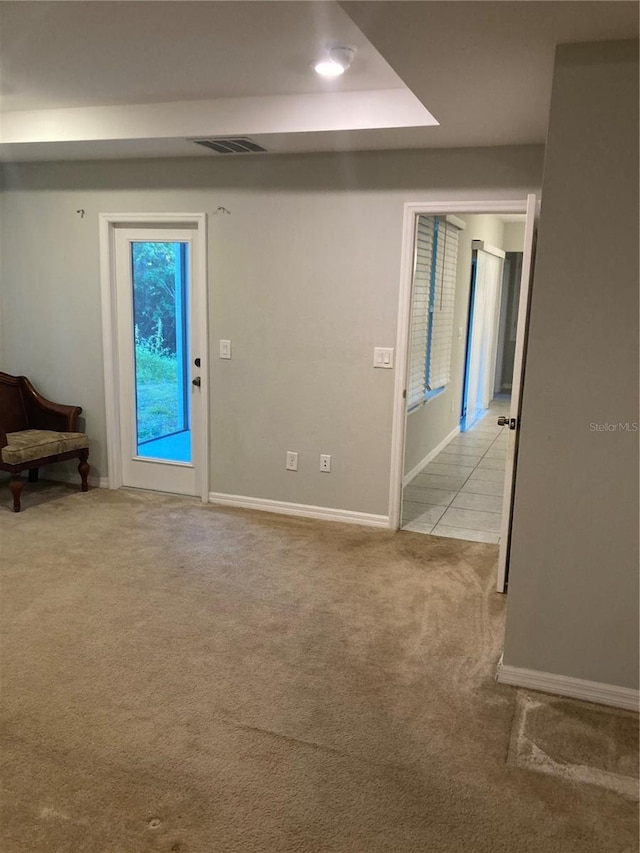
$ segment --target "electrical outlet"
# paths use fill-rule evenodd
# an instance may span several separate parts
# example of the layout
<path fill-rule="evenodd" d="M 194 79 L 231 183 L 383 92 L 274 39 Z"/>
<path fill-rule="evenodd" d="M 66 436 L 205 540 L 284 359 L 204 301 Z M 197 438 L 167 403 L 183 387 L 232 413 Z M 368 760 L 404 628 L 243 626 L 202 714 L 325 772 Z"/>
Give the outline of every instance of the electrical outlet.
<path fill-rule="evenodd" d="M 286 451 L 286 462 L 285 466 L 287 470 L 294 471 L 298 471 L 298 452 Z"/>
<path fill-rule="evenodd" d="M 331 455 L 321 454 L 320 457 L 320 471 L 323 472 L 327 472 L 327 473 L 331 472 Z"/>

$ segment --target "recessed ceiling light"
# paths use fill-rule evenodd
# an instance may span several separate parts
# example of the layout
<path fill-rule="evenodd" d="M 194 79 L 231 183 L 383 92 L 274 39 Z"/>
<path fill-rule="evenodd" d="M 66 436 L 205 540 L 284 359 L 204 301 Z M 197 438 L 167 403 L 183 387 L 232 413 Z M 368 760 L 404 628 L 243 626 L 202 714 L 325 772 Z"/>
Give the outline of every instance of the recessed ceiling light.
<path fill-rule="evenodd" d="M 342 75 L 350 66 L 355 52 L 355 48 L 343 47 L 335 47 L 327 50 L 324 56 L 313 65 L 314 69 L 319 75 L 330 78 Z"/>

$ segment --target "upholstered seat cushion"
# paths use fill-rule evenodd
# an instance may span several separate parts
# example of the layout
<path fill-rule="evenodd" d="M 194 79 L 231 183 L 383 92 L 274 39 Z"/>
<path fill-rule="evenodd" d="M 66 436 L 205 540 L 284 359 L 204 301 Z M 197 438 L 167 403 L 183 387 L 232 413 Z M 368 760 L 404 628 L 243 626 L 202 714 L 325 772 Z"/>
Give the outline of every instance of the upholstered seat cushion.
<path fill-rule="evenodd" d="M 3 462 L 12 465 L 27 463 L 36 459 L 82 449 L 89 446 L 88 436 L 82 433 L 70 432 L 59 432 L 47 430 L 29 429 L 6 434 L 8 444 L 0 450 L 0 454 Z"/>

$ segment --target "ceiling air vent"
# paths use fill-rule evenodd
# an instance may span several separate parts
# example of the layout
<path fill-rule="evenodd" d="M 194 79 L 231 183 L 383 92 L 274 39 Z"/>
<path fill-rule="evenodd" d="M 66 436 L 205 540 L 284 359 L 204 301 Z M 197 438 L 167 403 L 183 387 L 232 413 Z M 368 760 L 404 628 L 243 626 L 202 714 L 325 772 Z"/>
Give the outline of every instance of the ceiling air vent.
<path fill-rule="evenodd" d="M 192 140 L 197 144 L 210 149 L 219 154 L 253 153 L 266 152 L 266 149 L 247 137 L 232 137 L 228 138 L 202 139 Z"/>

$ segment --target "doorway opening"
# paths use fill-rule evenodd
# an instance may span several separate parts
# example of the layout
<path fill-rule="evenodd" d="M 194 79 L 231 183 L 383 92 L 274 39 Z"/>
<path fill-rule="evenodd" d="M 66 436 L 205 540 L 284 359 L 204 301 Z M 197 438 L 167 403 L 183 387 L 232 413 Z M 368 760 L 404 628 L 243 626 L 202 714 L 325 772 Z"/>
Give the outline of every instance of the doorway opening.
<path fill-rule="evenodd" d="M 504 592 L 508 554 L 525 337 L 536 206 L 534 195 L 528 201 L 461 205 L 407 205 L 405 209 L 404 298 L 400 316 L 406 318 L 404 337 L 399 330 L 398 353 L 406 353 L 406 363 L 400 366 L 400 408 L 396 418 L 402 428 L 394 486 L 398 502 L 389 509 L 397 527 L 419 533 L 499 544 L 498 588 Z M 448 253 L 441 252 L 432 232 L 446 232 Z M 433 370 L 433 352 L 439 363 Z"/>

